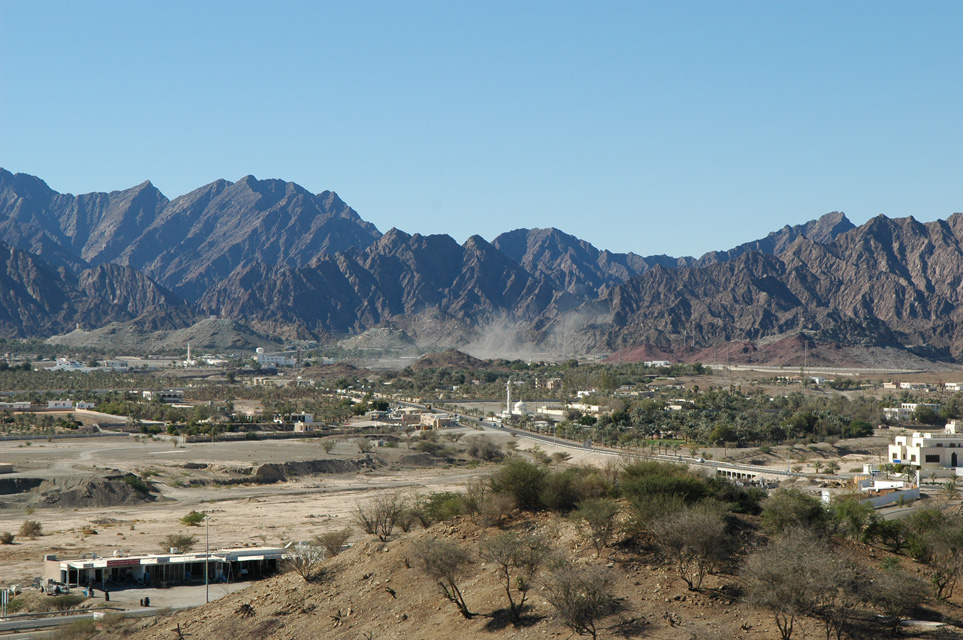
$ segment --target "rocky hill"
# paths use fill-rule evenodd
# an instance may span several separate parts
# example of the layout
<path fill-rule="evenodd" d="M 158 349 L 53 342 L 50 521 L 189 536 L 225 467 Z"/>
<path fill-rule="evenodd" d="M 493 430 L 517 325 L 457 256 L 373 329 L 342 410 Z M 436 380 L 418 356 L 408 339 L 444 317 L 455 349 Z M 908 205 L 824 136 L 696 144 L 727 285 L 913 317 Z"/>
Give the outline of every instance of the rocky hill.
<path fill-rule="evenodd" d="M 488 638 L 594 637 L 586 628 L 576 635 L 546 598 L 546 566 L 537 573 L 518 624 L 511 623 L 505 585 L 497 564 L 478 556 L 483 543 L 505 533 L 459 519 L 392 537 L 387 543 L 369 535 L 342 553 L 323 562 L 317 579 L 305 582 L 295 571 L 269 578 L 203 606 L 144 618 L 105 618 L 104 623 L 86 626 L 88 640 L 124 637 L 136 640 L 199 637 L 244 640 L 329 638 L 333 640 Z M 584 575 L 605 575 L 615 603 L 593 625 L 598 638 L 642 638 L 712 640 L 725 638 L 770 639 L 780 637 L 772 612 L 745 602 L 736 565 L 707 574 L 701 589 L 688 590 L 672 563 L 660 557 L 653 545 L 622 545 L 603 551 L 600 557 L 578 535 L 572 522 L 551 517 L 525 516 L 502 526 L 519 535 L 549 535 L 554 552 L 567 555 L 569 564 Z M 444 578 L 432 579 L 420 568 L 418 547 L 427 541 L 454 546 L 469 554 L 470 564 L 450 571 L 471 615 L 463 617 L 454 603 L 446 600 L 441 588 Z M 956 599 L 926 607 L 903 606 L 901 615 L 926 614 L 926 621 L 902 625 L 900 637 L 957 637 Z M 848 616 L 841 621 L 842 637 L 869 638 L 889 637 L 888 619 L 863 603 L 846 601 Z M 896 565 L 914 563 L 877 548 L 842 542 L 833 551 L 839 557 L 867 568 L 862 577 L 884 558 Z M 836 631 L 811 609 L 794 616 L 795 637 L 823 637 L 827 628 Z M 743 537 L 760 542 L 756 524 L 741 522 Z M 164 608 L 163 595 L 155 596 L 151 605 Z M 787 587 L 785 595 L 797 595 L 795 587 Z M 922 580 L 908 586 L 925 590 Z M 514 579 L 522 571 L 513 567 L 509 569 Z"/>

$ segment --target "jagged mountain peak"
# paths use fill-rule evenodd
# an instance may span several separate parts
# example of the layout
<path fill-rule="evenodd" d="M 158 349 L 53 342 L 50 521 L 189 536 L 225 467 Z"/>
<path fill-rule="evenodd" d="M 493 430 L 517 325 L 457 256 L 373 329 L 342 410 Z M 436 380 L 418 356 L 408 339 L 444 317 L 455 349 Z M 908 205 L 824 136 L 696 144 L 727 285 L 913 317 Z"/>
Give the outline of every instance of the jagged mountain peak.
<path fill-rule="evenodd" d="M 857 227 L 841 212 L 833 211 L 801 225 L 786 225 L 760 239 L 697 259 L 608 252 L 554 227 L 514 229 L 488 241 L 474 234 L 460 244 L 447 234 L 410 234 L 394 227 L 383 235 L 330 190 L 314 194 L 293 182 L 245 176 L 235 182 L 220 179 L 169 201 L 149 180 L 125 190 L 76 196 L 56 193 L 37 177 L 0 170 L 0 240 L 14 245 L 0 259 L 7 266 L 3 293 L 24 309 L 0 319 L 0 334 L 40 332 L 77 322 L 97 324 L 147 313 L 171 323 L 190 316 L 193 310 L 166 315 L 159 308 L 187 309 L 182 298 L 205 310 L 256 323 L 261 330 L 319 336 L 332 331 L 356 332 L 392 322 L 436 345 L 476 339 L 487 322 L 512 323 L 532 341 L 548 341 L 552 335 L 572 336 L 571 323 L 580 327 L 578 342 L 584 350 L 603 350 L 634 343 L 655 344 L 668 349 L 683 342 L 705 346 L 724 340 L 752 340 L 802 331 L 843 339 L 923 344 L 950 357 L 963 357 L 963 337 L 957 340 L 955 327 L 963 321 L 963 214 L 932 223 L 879 216 Z M 32 314 L 42 319 L 28 327 L 19 319 Z"/>

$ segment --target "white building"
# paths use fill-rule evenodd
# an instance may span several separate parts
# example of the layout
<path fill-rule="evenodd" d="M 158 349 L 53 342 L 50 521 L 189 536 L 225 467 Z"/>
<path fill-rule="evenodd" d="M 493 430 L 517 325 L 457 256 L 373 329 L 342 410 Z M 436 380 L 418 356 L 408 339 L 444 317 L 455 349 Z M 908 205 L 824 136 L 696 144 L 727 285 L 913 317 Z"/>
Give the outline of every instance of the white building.
<path fill-rule="evenodd" d="M 298 413 L 288 414 L 283 415 L 279 414 L 275 414 L 273 421 L 278 424 L 283 424 L 288 423 L 313 425 L 315 423 L 313 414 L 302 412 Z"/>
<path fill-rule="evenodd" d="M 963 466 L 963 434 L 957 432 L 957 423 L 953 421 L 947 425 L 942 433 L 925 433 L 915 432 L 911 435 L 899 435 L 895 437 L 894 443 L 888 446 L 888 459 L 891 464 L 905 464 L 924 469 L 953 468 Z"/>
<path fill-rule="evenodd" d="M 935 412 L 940 411 L 941 405 L 933 403 L 901 403 L 900 407 L 887 408 L 883 408 L 884 419 L 890 422 L 903 422 L 915 420 L 915 415 L 918 408 L 928 408 Z"/>
<path fill-rule="evenodd" d="M 184 398 L 184 392 L 180 390 L 154 391 L 146 390 L 141 393 L 143 398 L 149 401 L 156 399 L 165 404 L 177 404 L 182 402 Z"/>
<path fill-rule="evenodd" d="M 297 352 L 267 352 L 262 348 L 258 347 L 256 351 L 255 359 L 262 367 L 266 366 L 273 367 L 294 367 L 297 363 Z"/>
<path fill-rule="evenodd" d="M 58 358 L 55 365 L 49 369 L 52 371 L 63 371 L 88 372 L 97 368 L 95 367 L 88 367 L 77 361 L 70 360 L 66 358 Z"/>
<path fill-rule="evenodd" d="M 523 417 L 527 416 L 532 412 L 530 412 L 528 404 L 521 399 L 514 404 L 512 414 Z"/>
<path fill-rule="evenodd" d="M 74 405 L 73 401 L 69 400 L 53 400 L 48 402 L 47 409 L 66 410 L 70 410 L 74 409 Z"/>
<path fill-rule="evenodd" d="M 250 547 L 233 549 L 211 550 L 209 555 L 204 552 L 133 555 L 124 555 L 117 551 L 115 556 L 103 557 L 91 554 L 82 558 L 59 560 L 55 554 L 44 555 L 44 580 L 53 580 L 72 586 L 92 584 L 102 589 L 131 584 L 148 584 L 155 586 L 164 583 L 204 583 L 206 569 L 212 582 L 223 581 L 247 580 L 272 575 L 278 571 L 285 553 L 285 549 L 273 547 Z"/>

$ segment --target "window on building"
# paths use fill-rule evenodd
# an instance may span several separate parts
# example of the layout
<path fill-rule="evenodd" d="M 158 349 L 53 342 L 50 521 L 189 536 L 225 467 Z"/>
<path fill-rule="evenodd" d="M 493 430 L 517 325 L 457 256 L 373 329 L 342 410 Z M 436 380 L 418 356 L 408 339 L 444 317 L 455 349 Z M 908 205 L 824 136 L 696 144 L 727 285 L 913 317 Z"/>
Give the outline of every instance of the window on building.
<path fill-rule="evenodd" d="M 925 462 L 930 463 L 940 463 L 940 454 L 925 454 Z"/>

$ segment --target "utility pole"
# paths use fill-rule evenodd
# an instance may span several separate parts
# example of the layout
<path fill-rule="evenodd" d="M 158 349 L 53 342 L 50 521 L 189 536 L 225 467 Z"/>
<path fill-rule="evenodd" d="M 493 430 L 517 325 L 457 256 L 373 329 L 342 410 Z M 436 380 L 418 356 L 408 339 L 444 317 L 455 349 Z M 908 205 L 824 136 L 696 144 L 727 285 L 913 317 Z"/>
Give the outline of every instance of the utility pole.
<path fill-rule="evenodd" d="M 206 602 L 209 603 L 209 558 L 210 554 L 209 535 L 209 528 L 210 518 L 208 514 L 205 518 L 206 526 L 206 542 L 205 565 L 205 592 Z"/>

